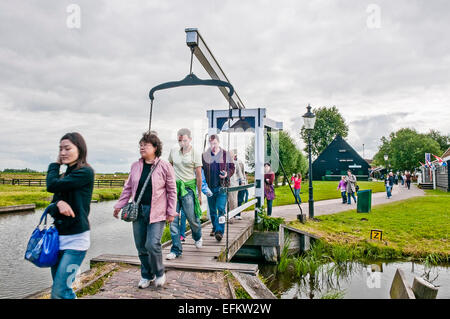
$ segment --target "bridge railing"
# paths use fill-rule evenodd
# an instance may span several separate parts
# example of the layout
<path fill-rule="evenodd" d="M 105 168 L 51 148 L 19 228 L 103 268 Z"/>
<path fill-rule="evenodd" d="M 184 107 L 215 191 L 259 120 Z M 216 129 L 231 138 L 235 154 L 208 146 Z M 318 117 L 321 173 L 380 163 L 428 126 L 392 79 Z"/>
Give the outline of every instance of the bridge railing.
<path fill-rule="evenodd" d="M 229 233 L 228 235 L 229 227 L 229 220 L 249 207 L 253 206 L 257 203 L 257 199 L 253 199 L 237 207 L 230 211 L 228 205 L 228 193 L 238 191 L 244 190 L 250 188 L 255 187 L 254 183 L 250 184 L 233 187 L 226 187 L 222 188 L 227 194 L 227 214 L 226 221 L 227 225 L 226 244 L 226 260 L 228 260 L 229 246 Z"/>

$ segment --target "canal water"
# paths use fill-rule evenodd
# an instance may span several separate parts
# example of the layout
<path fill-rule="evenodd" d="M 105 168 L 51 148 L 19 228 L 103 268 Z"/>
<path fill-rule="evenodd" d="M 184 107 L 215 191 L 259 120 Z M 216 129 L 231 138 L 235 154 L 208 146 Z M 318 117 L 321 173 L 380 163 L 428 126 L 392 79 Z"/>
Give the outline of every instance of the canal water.
<path fill-rule="evenodd" d="M 26 212 L 10 214 L 0 214 L 0 249 L 1 253 L 0 264 L 0 298 L 22 298 L 28 295 L 38 292 L 51 286 L 52 280 L 49 268 L 39 268 L 24 259 L 24 255 L 29 237 L 37 224 L 43 211 L 39 209 L 34 212 Z M 112 216 L 115 200 L 91 204 L 91 212 L 89 218 L 91 226 L 91 245 L 81 267 L 81 272 L 89 270 L 89 260 L 102 254 L 118 254 L 137 255 L 132 234 L 132 224 L 116 219 Z"/>
<path fill-rule="evenodd" d="M 22 298 L 50 287 L 52 283 L 50 268 L 38 268 L 24 258 L 26 247 L 30 236 L 40 219 L 43 209 L 38 209 L 34 212 L 23 212 L 7 214 L 0 214 L 0 249 L 1 253 L 0 264 L 0 299 L 9 298 Z M 89 260 L 103 254 L 110 254 L 137 255 L 132 232 L 132 224 L 113 218 L 113 206 L 117 201 L 106 201 L 91 204 L 91 211 L 89 218 L 91 229 L 91 246 L 80 268 L 81 273 L 89 269 Z M 202 204 L 202 211 L 207 210 L 207 199 L 203 195 Z M 250 189 L 248 195 L 253 196 L 254 191 Z M 52 218 L 48 218 L 50 223 Z"/>
<path fill-rule="evenodd" d="M 308 275 L 301 279 L 297 279 L 292 270 L 281 273 L 277 271 L 277 265 L 263 264 L 259 264 L 260 274 L 267 279 L 266 284 L 268 288 L 282 299 L 316 299 L 326 296 L 334 295 L 344 299 L 389 299 L 391 285 L 397 268 L 402 269 L 405 274 L 407 283 L 412 287 L 414 277 L 424 277 L 435 285 L 439 287 L 437 299 L 450 299 L 450 266 L 426 267 L 424 265 L 410 262 L 390 262 L 392 263 L 379 262 L 371 264 L 366 264 L 353 262 L 345 264 L 345 266 L 334 268 L 332 263 L 323 265 L 322 269 L 318 271 L 314 278 Z"/>
<path fill-rule="evenodd" d="M 369 299 L 378 298 L 389 298 L 389 290 L 397 268 L 403 269 L 408 282 L 411 286 L 415 276 L 426 276 L 434 285 L 439 286 L 438 299 L 450 299 L 450 267 L 446 266 L 427 268 L 423 265 L 409 262 L 400 262 L 392 263 L 378 262 L 371 265 L 356 263 L 349 264 L 338 272 L 329 273 L 325 270 L 332 268 L 332 264 L 325 265 L 313 281 L 307 275 L 303 280 L 295 279 L 294 273 L 287 271 L 283 273 L 277 272 L 277 265 L 263 264 L 259 265 L 261 275 L 267 279 L 266 284 L 273 292 L 283 298 L 294 299 L 319 298 L 326 294 L 336 293 L 345 298 Z M 39 268 L 24 259 L 24 254 L 29 237 L 37 224 L 44 209 L 40 209 L 33 212 L 26 212 L 10 214 L 0 214 L 0 299 L 11 298 L 22 298 L 40 291 L 51 286 L 52 282 L 49 268 Z M 81 267 L 82 272 L 89 269 L 89 260 L 102 254 L 113 254 L 136 255 L 132 231 L 132 224 L 116 219 L 112 216 L 114 201 L 91 203 L 91 213 L 89 218 L 91 225 L 91 246 Z M 206 198 L 201 208 L 206 209 Z"/>

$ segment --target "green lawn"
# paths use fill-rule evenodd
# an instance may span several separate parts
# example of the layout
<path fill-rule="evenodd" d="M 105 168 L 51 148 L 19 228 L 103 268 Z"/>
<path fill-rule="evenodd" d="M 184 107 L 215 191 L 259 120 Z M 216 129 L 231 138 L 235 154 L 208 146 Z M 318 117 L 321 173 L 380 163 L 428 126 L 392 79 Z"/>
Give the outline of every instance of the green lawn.
<path fill-rule="evenodd" d="M 440 190 L 436 189 L 437 190 L 424 190 L 427 195 L 444 196 L 450 196 L 450 192 L 444 192 Z"/>
<path fill-rule="evenodd" d="M 49 204 L 54 194 L 46 192 L 46 187 L 36 187 L 9 185 L 0 185 L 0 206 L 4 206 L 28 204 L 36 204 L 36 207 L 44 207 Z M 119 198 L 122 188 L 94 188 L 93 196 L 92 199 L 100 201 L 105 200 L 111 200 Z"/>
<path fill-rule="evenodd" d="M 298 222 L 292 222 L 291 225 L 298 228 L 322 236 L 328 243 L 348 245 L 363 244 L 368 242 L 381 248 L 393 249 L 402 255 L 420 258 L 432 254 L 437 254 L 448 261 L 450 254 L 449 232 L 450 228 L 450 194 L 437 191 L 429 191 L 427 196 L 413 198 L 403 201 L 374 206 L 370 213 L 356 213 L 354 209 L 349 211 L 317 217 L 318 221 L 308 221 L 305 225 Z M 379 229 L 383 231 L 383 241 L 370 241 L 369 237 L 371 229 Z"/>
<path fill-rule="evenodd" d="M 4 179 L 8 180 L 13 179 L 46 179 L 46 172 L 38 173 L 40 172 L 34 173 L 22 173 L 18 172 L 14 173 L 8 173 L 0 172 L 0 179 Z M 95 176 L 95 180 L 99 179 L 101 180 L 103 179 L 110 180 L 114 179 L 125 180 L 128 178 L 128 173 L 119 173 L 115 174 L 111 173 L 104 174 L 100 173 L 96 173 Z"/>
<path fill-rule="evenodd" d="M 314 201 L 318 201 L 323 200 L 340 198 L 341 194 L 337 187 L 339 182 L 335 181 L 313 181 L 313 191 Z M 291 191 L 288 185 L 276 187 L 275 192 L 276 197 L 274 201 L 273 206 L 281 206 L 286 205 L 295 204 L 295 201 Z M 374 182 L 362 181 L 358 183 L 360 190 L 372 189 L 372 193 L 379 192 L 385 192 L 385 187 L 383 182 Z M 304 183 L 302 183 L 301 193 L 300 195 L 302 202 L 308 202 L 308 188 L 309 186 L 307 181 Z"/>

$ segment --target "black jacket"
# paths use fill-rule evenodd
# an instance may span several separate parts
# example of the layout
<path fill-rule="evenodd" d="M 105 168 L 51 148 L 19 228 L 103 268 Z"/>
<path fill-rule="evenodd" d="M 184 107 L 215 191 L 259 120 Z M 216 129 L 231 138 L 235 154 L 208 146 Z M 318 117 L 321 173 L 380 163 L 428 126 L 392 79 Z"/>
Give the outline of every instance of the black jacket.
<path fill-rule="evenodd" d="M 385 181 L 387 183 L 389 183 L 389 186 L 393 186 L 394 184 L 394 177 L 392 176 L 388 176 Z"/>
<path fill-rule="evenodd" d="M 213 161 L 211 153 L 211 148 L 208 148 L 202 155 L 202 163 L 206 181 L 209 187 L 211 187 L 212 178 L 212 174 L 218 175 L 213 177 L 219 179 L 220 187 L 230 187 L 230 180 L 231 176 L 235 173 L 235 166 L 233 160 L 228 152 L 221 148 L 217 156 L 219 159 L 219 171 L 223 170 L 228 172 L 227 177 L 222 179 L 218 177 L 219 172 L 214 170 Z"/>
<path fill-rule="evenodd" d="M 88 166 L 83 167 L 79 169 L 73 169 L 76 166 L 68 167 L 63 177 L 60 177 L 59 173 L 60 165 L 56 163 L 51 163 L 48 169 L 46 181 L 47 187 L 47 191 L 55 194 L 51 203 L 57 203 L 60 199 L 69 204 L 75 214 L 75 218 L 60 214 L 56 204 L 49 212 L 55 221 L 54 223 L 60 235 L 70 235 L 82 233 L 90 229 L 88 218 L 92 196 L 94 181 L 94 172 L 92 168 Z"/>

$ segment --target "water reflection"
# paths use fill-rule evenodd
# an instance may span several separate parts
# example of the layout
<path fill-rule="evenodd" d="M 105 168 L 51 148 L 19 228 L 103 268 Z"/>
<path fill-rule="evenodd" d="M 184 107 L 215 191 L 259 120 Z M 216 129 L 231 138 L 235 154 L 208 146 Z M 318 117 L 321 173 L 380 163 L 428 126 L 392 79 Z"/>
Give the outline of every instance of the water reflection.
<path fill-rule="evenodd" d="M 43 209 L 39 209 L 34 212 L 20 212 L 12 214 L 0 214 L 0 249 L 1 253 L 0 264 L 0 298 L 22 298 L 28 295 L 50 287 L 52 282 L 49 268 L 39 268 L 24 259 L 27 242 L 33 230 L 39 222 Z M 112 216 L 114 201 L 91 204 L 91 212 L 89 218 L 91 229 L 91 246 L 81 267 L 81 271 L 89 270 L 89 260 L 102 254 L 114 254 L 137 255 L 133 238 L 131 224 L 116 219 Z"/>
<path fill-rule="evenodd" d="M 389 291 L 397 268 L 404 270 L 408 283 L 412 285 L 414 277 L 422 277 L 439 288 L 437 299 L 450 299 L 450 269 L 447 265 L 435 266 L 406 262 L 396 262 L 392 263 L 379 262 L 368 264 L 357 262 L 326 263 L 312 268 L 306 273 L 302 273 L 301 262 L 297 261 L 289 265 L 283 273 L 279 271 L 277 265 L 271 265 L 263 264 L 259 265 L 261 275 L 266 278 L 265 282 L 269 289 L 280 298 L 287 299 L 345 298 L 350 299 L 390 299 Z"/>

